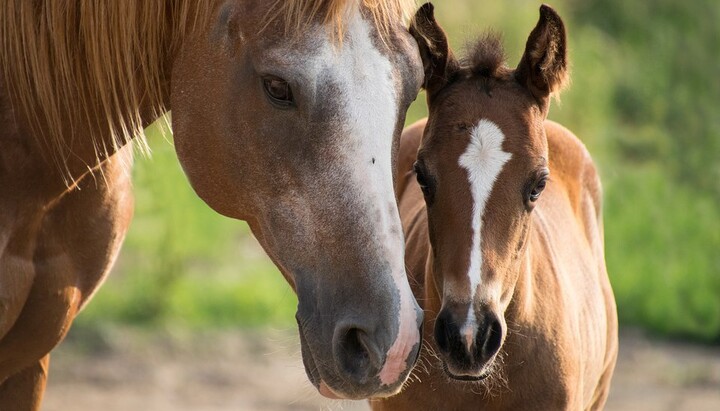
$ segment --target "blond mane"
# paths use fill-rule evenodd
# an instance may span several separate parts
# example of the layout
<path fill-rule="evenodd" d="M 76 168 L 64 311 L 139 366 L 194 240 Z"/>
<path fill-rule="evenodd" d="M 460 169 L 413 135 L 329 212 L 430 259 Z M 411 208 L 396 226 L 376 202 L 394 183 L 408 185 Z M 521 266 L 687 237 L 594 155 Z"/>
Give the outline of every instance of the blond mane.
<path fill-rule="evenodd" d="M 72 138 L 91 139 L 98 159 L 103 159 L 136 136 L 143 144 L 141 111 L 159 116 L 166 111 L 161 78 L 171 55 L 175 53 L 184 35 L 201 25 L 210 8 L 210 0 L 166 1 L 148 0 L 98 1 L 54 0 L 31 1 L 23 0 L 3 0 L 0 5 L 0 60 L 4 77 L 15 102 L 26 113 L 35 136 L 39 139 L 45 153 L 63 170 L 67 170 L 68 157 L 72 155 L 68 146 Z"/>
<path fill-rule="evenodd" d="M 337 40 L 341 42 L 343 37 L 345 20 L 353 6 L 362 6 L 369 12 L 376 27 L 382 39 L 385 40 L 390 32 L 392 24 L 399 22 L 406 24 L 415 11 L 416 5 L 416 0 L 277 0 L 271 9 L 270 20 L 282 19 L 287 33 L 301 33 L 306 23 L 318 20 L 327 26 L 333 29 Z"/>
<path fill-rule="evenodd" d="M 16 106 L 25 113 L 33 133 L 39 140 L 44 151 L 61 170 L 67 170 L 68 159 L 72 154 L 69 146 L 72 139 L 86 139 L 93 144 L 97 160 L 102 160 L 135 138 L 145 147 L 142 130 L 144 121 L 152 120 L 140 116 L 149 113 L 157 117 L 166 112 L 166 93 L 163 74 L 167 75 L 168 63 L 186 35 L 203 25 L 212 7 L 213 0 L 137 0 L 105 1 L 55 0 L 1 0 L 0 5 L 0 60 L 2 72 Z M 301 32 L 305 22 L 318 18 L 341 34 L 348 7 L 361 4 L 367 8 L 380 32 L 387 35 L 393 22 L 405 21 L 414 10 L 414 0 L 278 0 L 272 9 L 277 10 L 289 30 Z"/>

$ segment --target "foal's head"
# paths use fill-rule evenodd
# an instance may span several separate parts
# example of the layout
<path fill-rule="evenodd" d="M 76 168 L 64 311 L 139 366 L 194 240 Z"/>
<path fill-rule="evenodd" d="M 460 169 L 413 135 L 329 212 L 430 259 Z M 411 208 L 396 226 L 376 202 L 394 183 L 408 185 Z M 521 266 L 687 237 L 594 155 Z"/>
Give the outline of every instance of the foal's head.
<path fill-rule="evenodd" d="M 452 377 L 465 380 L 477 380 L 487 377 L 507 335 L 505 314 L 516 284 L 529 231 L 531 214 L 548 180 L 548 146 L 543 125 L 548 109 L 550 95 L 561 88 L 567 76 L 565 28 L 560 17 L 548 6 L 540 7 L 540 20 L 528 39 L 524 54 L 517 68 L 512 70 L 504 65 L 503 52 L 497 37 L 487 36 L 479 41 L 464 61 L 456 60 L 449 48 L 445 34 L 435 21 L 432 6 L 426 3 L 416 14 L 411 31 L 418 41 L 425 69 L 425 87 L 428 93 L 429 117 L 414 169 L 426 200 L 433 262 L 434 280 L 443 302 L 435 324 L 435 339 L 447 372 Z"/>

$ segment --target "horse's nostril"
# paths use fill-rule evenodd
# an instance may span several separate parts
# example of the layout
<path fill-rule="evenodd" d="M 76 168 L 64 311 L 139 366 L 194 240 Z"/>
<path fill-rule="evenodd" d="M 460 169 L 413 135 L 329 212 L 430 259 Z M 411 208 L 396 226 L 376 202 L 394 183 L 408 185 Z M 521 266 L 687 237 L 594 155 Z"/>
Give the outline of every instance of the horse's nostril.
<path fill-rule="evenodd" d="M 481 354 L 485 360 L 489 359 L 499 351 L 502 341 L 502 326 L 499 320 L 495 316 L 491 316 L 487 321 L 485 329 L 480 333 L 478 333 L 478 339 L 477 343 L 480 348 L 481 346 Z"/>
<path fill-rule="evenodd" d="M 375 345 L 363 330 L 357 328 L 349 328 L 338 341 L 337 354 L 340 364 L 345 374 L 358 382 L 363 383 L 371 376 L 373 370 L 377 371 L 382 364 L 382 360 L 381 355 Z"/>

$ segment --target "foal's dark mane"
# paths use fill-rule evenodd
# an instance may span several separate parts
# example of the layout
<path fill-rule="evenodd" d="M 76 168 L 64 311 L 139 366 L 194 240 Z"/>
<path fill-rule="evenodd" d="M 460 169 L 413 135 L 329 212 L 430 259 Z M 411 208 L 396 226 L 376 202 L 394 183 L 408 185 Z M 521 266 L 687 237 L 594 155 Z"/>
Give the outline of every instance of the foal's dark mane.
<path fill-rule="evenodd" d="M 504 49 L 502 45 L 502 38 L 499 33 L 492 31 L 488 31 L 483 34 L 473 41 L 468 43 L 465 54 L 457 62 L 454 69 L 446 73 L 448 82 L 451 83 L 458 80 L 469 79 L 474 79 L 479 80 L 481 89 L 490 94 L 493 81 L 506 81 L 510 79 L 514 70 L 506 66 L 506 58 Z"/>
<path fill-rule="evenodd" d="M 502 43 L 502 39 L 499 33 L 490 31 L 483 34 L 473 43 L 469 44 L 467 48 L 467 54 L 461 62 L 461 69 L 471 76 L 475 76 L 500 79 L 505 78 L 511 70 L 505 65 L 506 61 L 505 52 Z"/>
<path fill-rule="evenodd" d="M 489 94 L 493 81 L 500 81 L 502 82 L 511 80 L 517 71 L 515 68 L 508 67 L 504 48 L 502 44 L 502 37 L 500 33 L 492 31 L 488 31 L 479 36 L 475 41 L 468 44 L 465 55 L 459 62 L 459 67 L 458 72 L 454 74 L 454 79 L 463 78 L 475 78 L 480 80 L 482 84 L 482 88 Z M 557 99 L 560 91 L 566 87 L 569 82 L 569 75 L 567 70 L 557 79 L 557 83 L 554 89 L 550 90 L 550 96 Z"/>

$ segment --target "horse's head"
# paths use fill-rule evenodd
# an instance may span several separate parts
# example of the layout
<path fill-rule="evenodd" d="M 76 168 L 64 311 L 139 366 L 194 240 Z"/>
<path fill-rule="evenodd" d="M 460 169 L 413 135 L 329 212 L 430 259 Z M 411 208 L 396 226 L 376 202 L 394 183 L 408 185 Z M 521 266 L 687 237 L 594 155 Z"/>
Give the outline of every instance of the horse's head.
<path fill-rule="evenodd" d="M 213 209 L 227 216 L 247 220 L 253 232 L 298 295 L 297 318 L 304 364 L 311 382 L 326 396 L 352 398 L 389 395 L 398 391 L 411 370 L 419 350 L 422 313 L 412 295 L 404 270 L 404 245 L 393 187 L 393 157 L 408 107 L 420 89 L 423 73 L 416 43 L 398 19 L 390 19 L 384 37 L 370 10 L 358 10 L 357 2 L 343 2 L 354 8 L 337 15 L 343 19 L 341 32 L 327 27 L 323 13 L 329 2 L 308 15 L 313 21 L 299 23 L 297 33 L 288 33 L 282 17 L 274 20 L 267 1 L 228 1 L 218 7 L 204 33 L 186 42 L 174 62 L 172 80 L 173 126 L 177 153 L 194 189 Z"/>
<path fill-rule="evenodd" d="M 431 4 L 419 9 L 410 30 L 419 42 L 426 74 L 424 86 L 428 93 L 429 117 L 414 169 L 426 200 L 435 284 L 442 300 L 442 307 L 435 322 L 434 335 L 447 372 L 457 379 L 476 380 L 487 377 L 508 333 L 505 314 L 514 290 L 529 232 L 531 213 L 549 178 L 547 142 L 543 124 L 547 113 L 550 95 L 561 87 L 567 75 L 565 29 L 559 16 L 549 7 L 541 6 L 539 22 L 530 35 L 520 65 L 515 70 L 505 67 L 502 48 L 497 37 L 488 36 L 480 41 L 463 61 L 456 60 L 449 48 L 445 34 L 435 21 Z"/>

